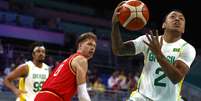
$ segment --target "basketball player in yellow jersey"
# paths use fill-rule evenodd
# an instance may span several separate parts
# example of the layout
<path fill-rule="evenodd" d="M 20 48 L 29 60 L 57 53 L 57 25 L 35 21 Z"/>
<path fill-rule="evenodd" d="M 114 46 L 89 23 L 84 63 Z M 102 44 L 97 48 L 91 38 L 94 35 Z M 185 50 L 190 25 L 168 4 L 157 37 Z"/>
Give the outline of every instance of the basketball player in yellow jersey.
<path fill-rule="evenodd" d="M 44 81 L 48 78 L 49 74 L 49 66 L 44 63 L 45 55 L 46 57 L 45 51 L 45 47 L 40 43 L 35 43 L 33 47 L 32 54 L 32 61 L 28 61 L 23 64 L 20 65 L 9 74 L 5 77 L 4 82 L 5 86 L 6 86 L 17 96 L 17 100 L 15 101 L 34 101 L 35 96 L 37 93 L 37 92 L 41 90 L 41 87 Z M 19 85 L 19 90 L 14 84 L 12 81 L 17 79 L 20 78 Z"/>
<path fill-rule="evenodd" d="M 174 10 L 168 13 L 163 23 L 162 27 L 164 30 L 164 35 L 158 36 L 157 30 L 154 34 L 151 30 L 150 35 L 143 35 L 133 40 L 128 40 L 130 41 L 123 42 L 120 34 L 119 26 L 119 22 L 117 16 L 118 12 L 116 12 L 118 7 L 113 14 L 112 25 L 112 31 L 111 35 L 112 41 L 112 48 L 115 55 L 122 56 L 126 56 L 135 55 L 140 53 L 144 53 L 144 66 L 140 77 L 138 86 L 137 90 L 132 93 L 128 100 L 129 101 L 181 101 L 180 93 L 182 84 L 185 76 L 188 72 L 192 63 L 194 60 L 196 53 L 195 48 L 191 45 L 181 38 L 184 32 L 185 28 L 185 18 L 182 12 L 178 10 Z"/>

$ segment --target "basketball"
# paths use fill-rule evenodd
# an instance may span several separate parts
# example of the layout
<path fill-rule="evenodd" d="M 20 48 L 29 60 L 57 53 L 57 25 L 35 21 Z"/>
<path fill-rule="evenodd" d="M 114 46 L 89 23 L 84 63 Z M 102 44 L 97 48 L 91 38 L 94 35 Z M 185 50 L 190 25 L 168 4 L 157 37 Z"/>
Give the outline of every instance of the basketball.
<path fill-rule="evenodd" d="M 146 5 L 146 4 L 139 0 L 129 0 L 127 1 L 121 5 L 119 9 L 118 10 L 119 14 L 118 12 L 118 18 L 119 20 L 121 25 L 125 28 L 129 30 L 134 31 L 142 29 L 147 23 L 149 18 L 149 11 L 147 6 Z"/>

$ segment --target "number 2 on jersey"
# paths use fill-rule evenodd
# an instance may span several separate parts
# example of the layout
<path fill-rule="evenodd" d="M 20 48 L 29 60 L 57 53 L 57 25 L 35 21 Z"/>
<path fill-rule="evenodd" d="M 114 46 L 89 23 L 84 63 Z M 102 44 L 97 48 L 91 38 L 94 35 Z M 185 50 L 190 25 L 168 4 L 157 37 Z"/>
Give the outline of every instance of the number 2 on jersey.
<path fill-rule="evenodd" d="M 166 83 L 162 82 L 161 80 L 165 78 L 166 76 L 162 69 L 161 68 L 157 68 L 155 72 L 156 74 L 160 74 L 161 71 L 162 74 L 154 80 L 154 85 L 157 86 L 166 87 Z"/>

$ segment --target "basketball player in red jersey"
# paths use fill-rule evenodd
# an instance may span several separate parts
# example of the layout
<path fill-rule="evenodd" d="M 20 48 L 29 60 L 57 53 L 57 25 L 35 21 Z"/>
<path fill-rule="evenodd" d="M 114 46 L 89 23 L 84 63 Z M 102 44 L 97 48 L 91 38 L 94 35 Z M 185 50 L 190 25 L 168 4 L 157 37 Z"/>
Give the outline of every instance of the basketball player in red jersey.
<path fill-rule="evenodd" d="M 96 41 L 97 39 L 95 34 L 91 32 L 87 32 L 80 35 L 77 41 L 77 52 L 75 53 L 58 65 L 45 82 L 42 87 L 42 89 L 37 95 L 35 98 L 35 101 L 71 101 L 71 99 L 76 93 L 77 92 L 79 100 L 80 101 L 91 101 L 87 90 L 86 83 L 86 76 L 88 68 L 88 61 L 91 57 L 92 58 L 96 48 Z"/>

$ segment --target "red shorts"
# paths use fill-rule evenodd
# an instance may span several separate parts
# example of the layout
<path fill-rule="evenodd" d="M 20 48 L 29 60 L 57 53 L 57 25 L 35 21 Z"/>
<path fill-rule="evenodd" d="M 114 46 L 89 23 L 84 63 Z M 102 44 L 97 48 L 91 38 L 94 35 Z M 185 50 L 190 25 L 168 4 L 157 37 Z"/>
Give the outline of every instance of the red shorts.
<path fill-rule="evenodd" d="M 54 93 L 50 91 L 40 91 L 36 96 L 34 100 L 35 101 L 64 101 L 61 97 Z"/>

